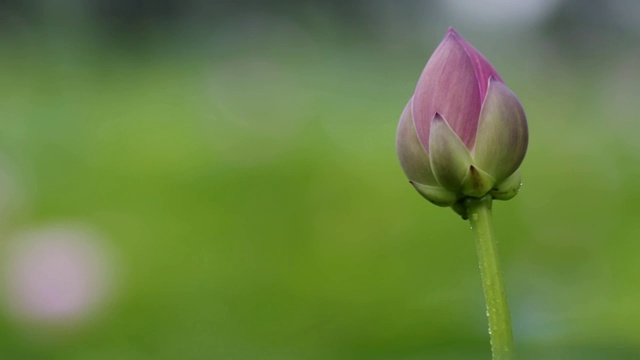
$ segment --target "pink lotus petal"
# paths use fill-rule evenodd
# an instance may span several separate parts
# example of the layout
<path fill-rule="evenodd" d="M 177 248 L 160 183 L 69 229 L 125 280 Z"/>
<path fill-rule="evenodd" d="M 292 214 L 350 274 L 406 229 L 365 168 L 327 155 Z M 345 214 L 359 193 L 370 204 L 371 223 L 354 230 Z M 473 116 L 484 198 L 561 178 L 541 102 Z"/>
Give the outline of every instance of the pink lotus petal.
<path fill-rule="evenodd" d="M 503 80 L 491 64 L 482 54 L 451 27 L 448 30 L 447 34 L 449 34 L 464 48 L 468 55 L 474 69 L 478 83 L 481 98 L 484 102 L 489 84 L 489 79 L 493 77 L 494 80 L 498 80 L 499 82 L 503 82 Z"/>
<path fill-rule="evenodd" d="M 447 119 L 450 126 L 468 148 L 473 148 L 481 106 L 487 90 L 489 78 L 493 76 L 500 81 L 499 75 L 485 57 L 458 34 L 454 29 L 450 28 L 442 41 L 429 60 L 419 80 L 414 94 L 413 111 L 417 131 L 421 141 L 428 150 L 428 145 L 431 122 L 436 113 L 441 113 Z"/>

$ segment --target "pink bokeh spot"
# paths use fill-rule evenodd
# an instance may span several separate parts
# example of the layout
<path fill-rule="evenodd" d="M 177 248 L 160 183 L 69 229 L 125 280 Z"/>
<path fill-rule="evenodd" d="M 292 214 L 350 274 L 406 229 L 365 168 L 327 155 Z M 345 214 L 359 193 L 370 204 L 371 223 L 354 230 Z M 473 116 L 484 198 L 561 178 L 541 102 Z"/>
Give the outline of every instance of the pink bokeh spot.
<path fill-rule="evenodd" d="M 106 254 L 93 234 L 82 229 L 66 227 L 58 227 L 28 232 L 16 238 L 11 245 L 5 271 L 6 283 L 5 296 L 11 311 L 17 317 L 39 322 L 57 322 L 72 323 L 89 315 L 104 298 L 109 287 L 109 263 L 106 258 Z"/>

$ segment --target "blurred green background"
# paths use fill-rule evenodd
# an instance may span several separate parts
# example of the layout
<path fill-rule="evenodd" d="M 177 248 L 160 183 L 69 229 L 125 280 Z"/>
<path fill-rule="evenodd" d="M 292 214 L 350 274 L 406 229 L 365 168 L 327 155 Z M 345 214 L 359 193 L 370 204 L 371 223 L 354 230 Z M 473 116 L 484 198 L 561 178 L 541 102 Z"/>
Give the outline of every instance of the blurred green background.
<path fill-rule="evenodd" d="M 530 0 L 524 1 L 279 1 L 267 2 L 179 1 L 36 0 L 0 2 L 0 251 L 3 284 L 0 320 L 0 358 L 6 359 L 489 359 L 486 319 L 473 240 L 469 227 L 450 210 L 431 206 L 408 185 L 395 156 L 396 123 L 425 63 L 450 25 L 485 54 L 525 106 L 530 126 L 530 148 L 522 167 L 524 188 L 514 200 L 493 205 L 520 359 L 640 359 L 640 217 L 638 184 L 640 173 L 640 3 L 625 1 Z M 47 229 L 60 225 L 92 229 L 99 240 L 92 240 L 112 279 L 108 286 L 90 281 L 81 288 L 99 298 L 88 311 L 78 304 L 79 318 L 61 316 L 52 320 L 11 310 L 15 282 L 11 246 L 35 228 L 47 242 Z M 45 270 L 44 283 L 58 274 Z"/>

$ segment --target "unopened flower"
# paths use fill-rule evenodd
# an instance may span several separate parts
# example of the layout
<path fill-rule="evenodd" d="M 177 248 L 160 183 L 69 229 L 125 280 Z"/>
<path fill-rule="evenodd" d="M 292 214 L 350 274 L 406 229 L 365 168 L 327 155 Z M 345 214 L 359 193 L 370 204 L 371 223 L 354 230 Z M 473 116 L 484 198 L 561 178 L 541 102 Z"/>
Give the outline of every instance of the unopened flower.
<path fill-rule="evenodd" d="M 516 195 L 520 187 L 520 176 L 518 170 L 526 152 L 528 141 L 528 132 L 525 114 L 517 97 L 504 83 L 497 72 L 486 58 L 452 28 L 450 28 L 428 62 L 419 80 L 414 93 L 401 115 L 397 135 L 397 151 L 403 170 L 413 186 L 428 200 L 439 206 L 454 206 L 458 201 L 467 197 L 482 197 L 489 194 L 495 199 L 507 200 Z"/>

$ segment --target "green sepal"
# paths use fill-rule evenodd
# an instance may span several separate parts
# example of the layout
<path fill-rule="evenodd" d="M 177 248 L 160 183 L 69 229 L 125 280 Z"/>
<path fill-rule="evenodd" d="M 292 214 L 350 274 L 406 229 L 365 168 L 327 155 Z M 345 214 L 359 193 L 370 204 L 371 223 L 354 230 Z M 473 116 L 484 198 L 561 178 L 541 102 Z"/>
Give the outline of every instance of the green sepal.
<path fill-rule="evenodd" d="M 414 181 L 409 181 L 421 195 L 429 201 L 437 206 L 446 207 L 450 206 L 455 203 L 457 199 L 456 194 L 438 186 L 431 186 L 418 183 Z"/>
<path fill-rule="evenodd" d="M 481 197 L 487 194 L 495 184 L 495 179 L 488 174 L 482 170 L 472 165 L 471 165 L 463 182 L 461 190 L 462 194 L 473 197 Z"/>
<path fill-rule="evenodd" d="M 468 215 L 467 208 L 465 204 L 465 199 L 463 198 L 456 202 L 451 206 L 452 210 L 461 216 L 462 220 L 468 220 Z"/>
<path fill-rule="evenodd" d="M 521 176 L 519 170 L 514 173 L 502 182 L 494 187 L 490 193 L 493 198 L 499 200 L 509 200 L 517 195 L 521 187 Z"/>

